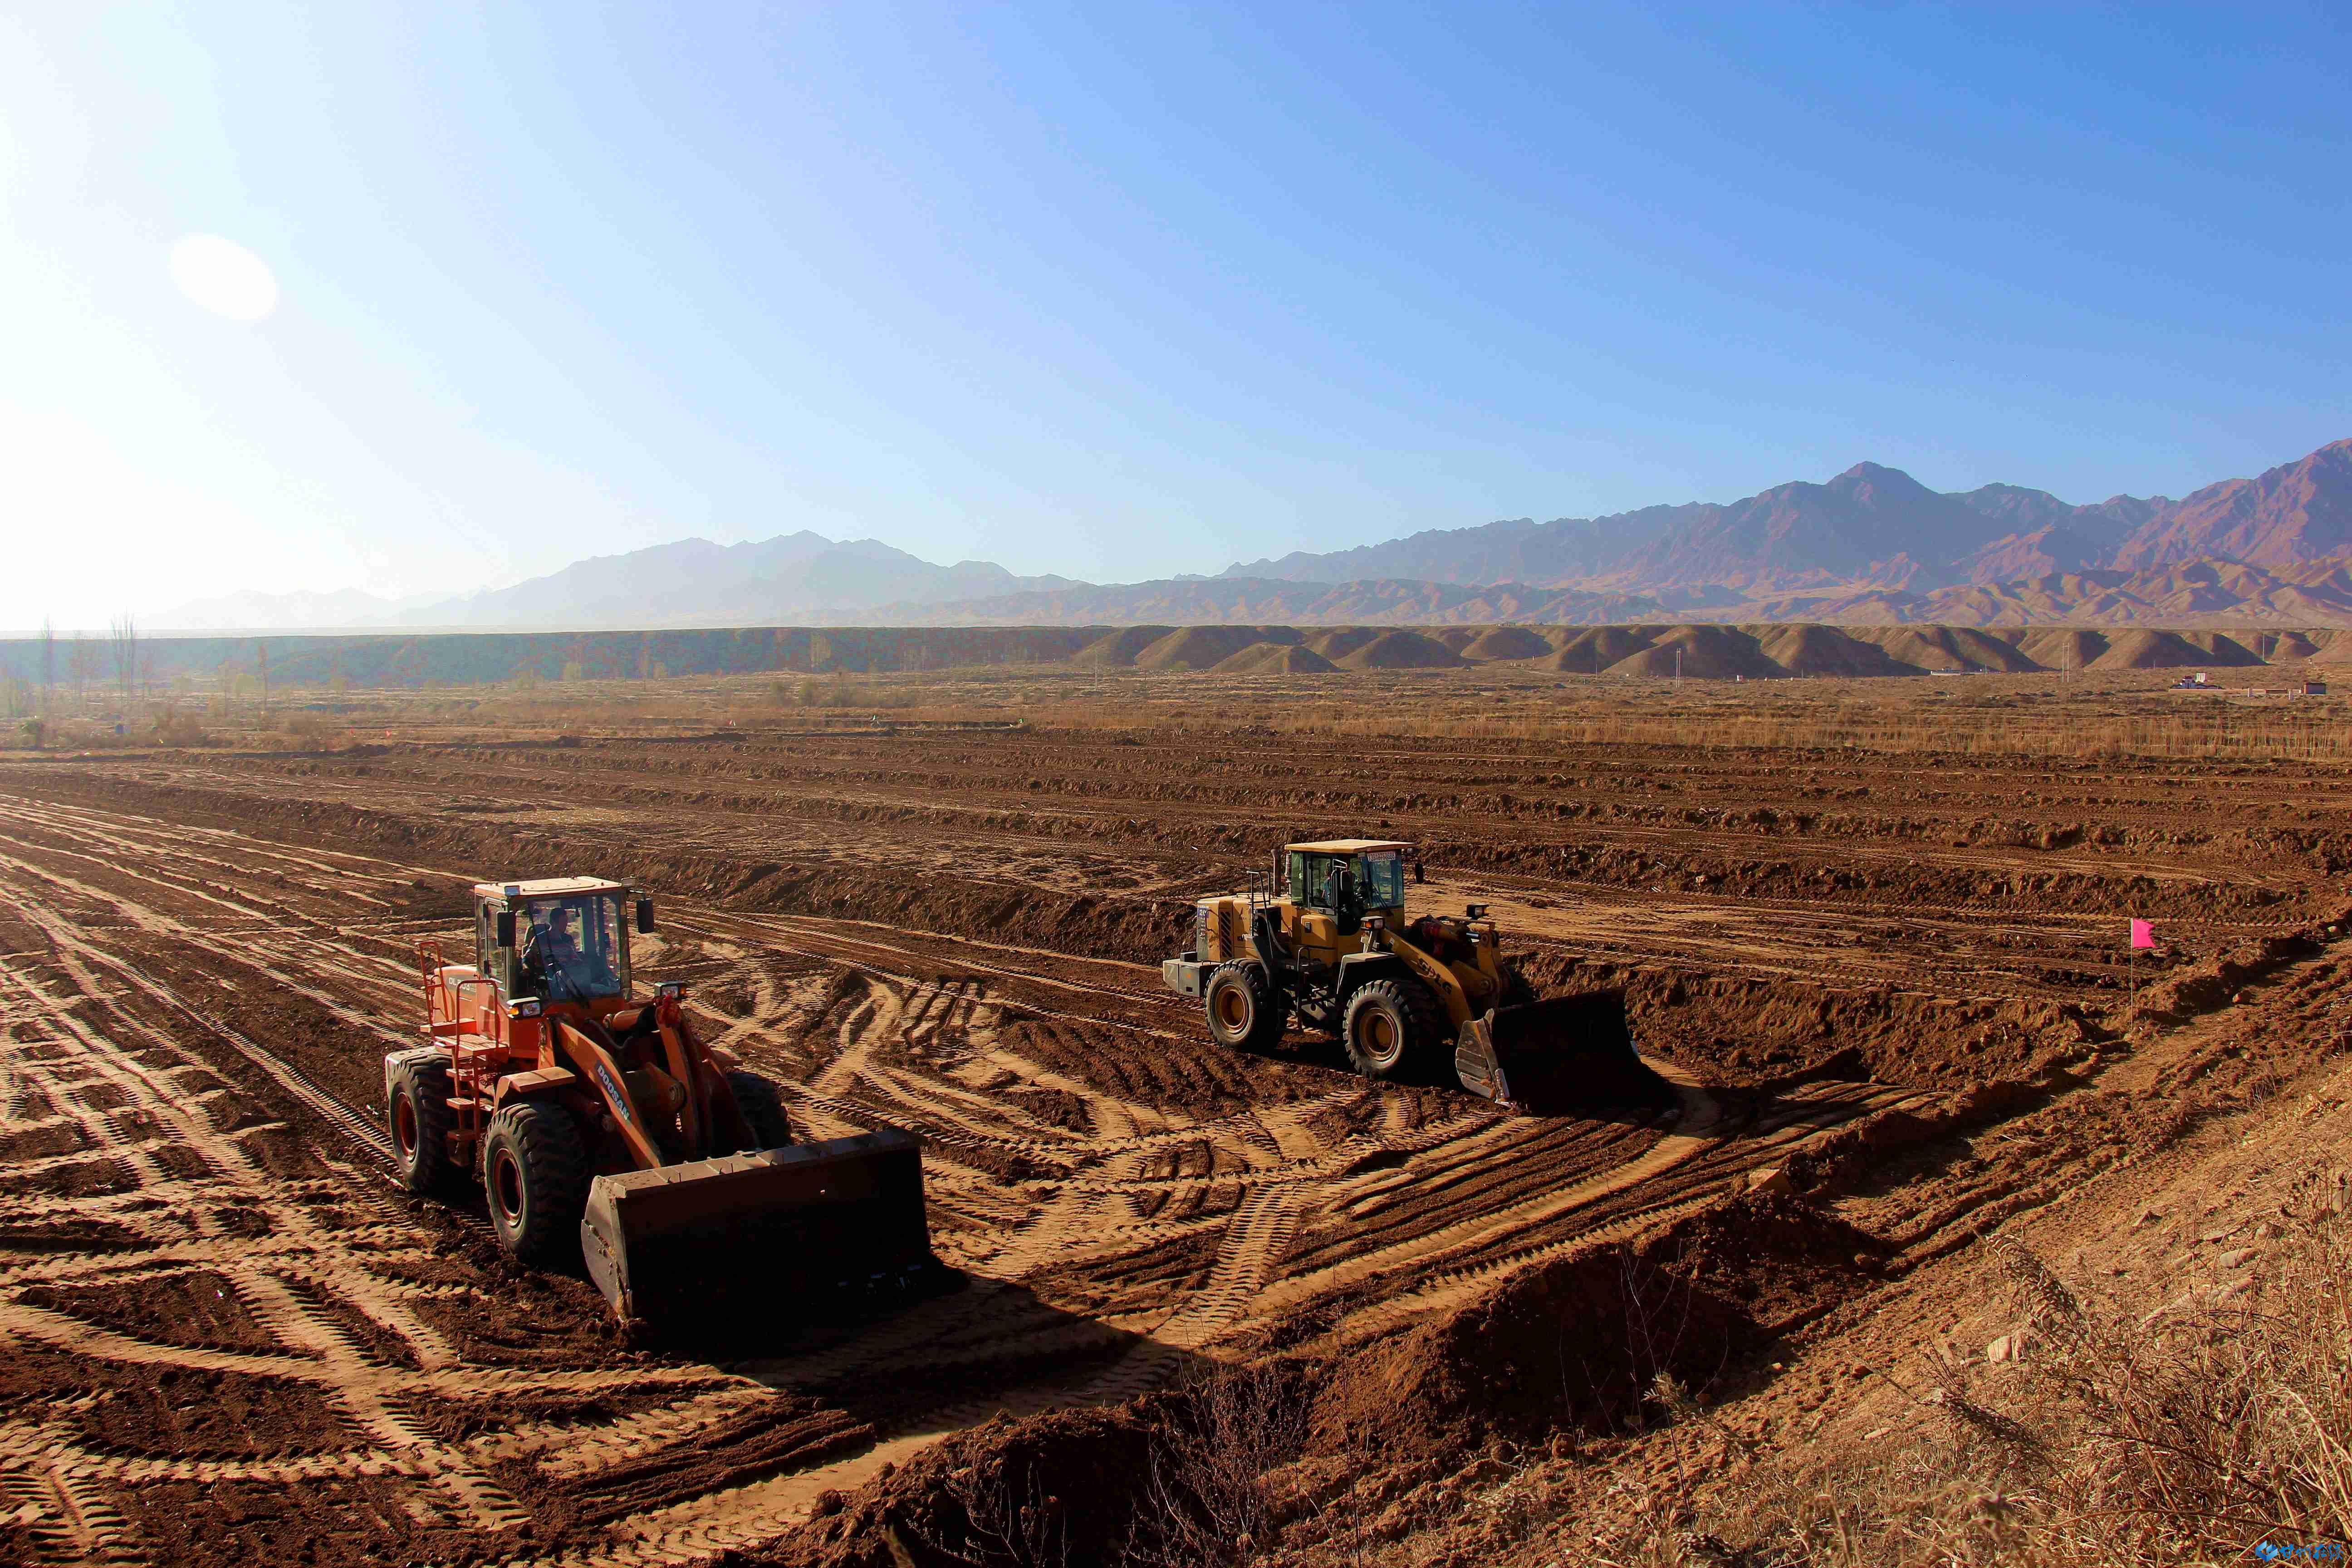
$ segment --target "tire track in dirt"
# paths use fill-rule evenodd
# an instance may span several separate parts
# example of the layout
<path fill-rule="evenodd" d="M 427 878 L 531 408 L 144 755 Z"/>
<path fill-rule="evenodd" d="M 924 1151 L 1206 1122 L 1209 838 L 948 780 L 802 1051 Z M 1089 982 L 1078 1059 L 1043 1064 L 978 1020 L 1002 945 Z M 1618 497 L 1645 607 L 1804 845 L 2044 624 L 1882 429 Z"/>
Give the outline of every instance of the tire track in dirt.
<path fill-rule="evenodd" d="M 1073 977 L 1095 961 L 968 943 L 804 918 L 744 917 L 686 906 L 667 925 L 708 943 L 714 973 L 745 983 L 752 1016 L 725 1018 L 713 1033 L 751 1059 L 800 1064 L 789 1090 L 808 1123 L 900 1121 L 951 1150 L 1040 1161 L 1043 1173 L 1003 1180 L 943 1162 L 931 1169 L 935 1207 L 1002 1239 L 971 1289 L 845 1342 L 759 1365 L 762 1381 L 791 1388 L 850 1378 L 904 1383 L 932 1368 L 1015 1364 L 1024 1353 L 1128 1323 L 1144 1331 L 1106 1368 L 1076 1381 L 1017 1382 L 998 1393 L 909 1415 L 866 1453 L 636 1513 L 583 1555 L 594 1563 L 653 1561 L 748 1543 L 794 1521 L 819 1491 L 994 1413 L 1126 1397 L 1285 1309 L 1283 1268 L 1307 1222 L 1376 1180 L 1439 1181 L 1533 1140 L 1575 1162 L 1612 1158 L 1610 1138 L 1561 1140 L 1473 1101 L 1444 1100 L 1433 1116 L 1404 1092 L 1347 1086 L 1298 1095 L 1321 1069 L 1252 1069 L 1286 1096 L 1206 1119 L 1114 1093 L 1031 1059 L 1003 1033 L 1006 1016 L 1049 1018 L 1076 1030 L 1085 1048 L 1149 1053 L 1193 1037 L 1154 1026 L 1191 1010 L 1178 999 Z M 414 1452 L 397 1441 L 406 1398 L 659 1384 L 654 1371 L 475 1369 L 437 1358 L 423 1372 L 375 1366 L 337 1319 L 308 1325 L 282 1314 L 325 1289 L 379 1324 L 426 1290 L 273 1237 L 250 1265 L 271 1282 L 243 1290 L 311 1382 L 366 1379 L 383 1403 L 353 1409 L 357 1459 L 403 1474 L 453 1468 L 476 1475 L 501 1454 L 574 1476 L 628 1467 L 716 1429 L 738 1395 L 703 1373 L 701 1392 L 590 1433 L 546 1427 Z M 133 897 L 96 885 L 119 876 L 8 862 L 0 878 L 32 900 L 84 900 L 131 933 L 173 942 L 306 993 L 333 985 L 360 1022 L 386 998 L 408 999 L 396 963 L 352 947 L 383 929 L 321 920 L 292 888 L 249 899 L 223 856 L 208 853 Z M 1375 1272 L 1412 1264 L 1496 1275 L 1542 1253 L 1581 1212 L 1619 1228 L 1654 1210 L 1599 1201 L 1652 1180 L 1680 1202 L 1666 1177 L 1686 1162 L 1652 1149 L 1615 1182 L 1588 1177 L 1587 1203 L 1559 1210 L 1536 1198 L 1480 1226 L 1448 1220 L 1376 1256 Z M 1042 1320 L 1024 1280 L 1048 1291 L 1097 1275 L 1109 1279 L 1151 1246 L 1210 1242 L 1202 1285 L 1167 1287 L 1160 1302 L 1110 1323 Z M 110 935 L 85 926 L 79 963 L 93 998 L 105 982 L 125 1004 L 186 1021 L 236 1050 L 226 1024 L 129 960 L 108 962 Z M 829 1003 L 812 1054 L 803 981 L 781 984 L 771 951 L 857 979 L 849 1001 Z M 1090 1128 L 1041 1120 L 1019 1097 L 1030 1089 L 1075 1100 Z M 314 1084 L 306 1109 L 347 1135 L 373 1124 Z M 1028 999 L 1097 996 L 1117 1017 L 1055 1011 Z M 247 1037 L 247 1060 L 286 1084 L 268 1044 Z M 204 1247 L 183 1242 L 156 1266 L 208 1261 Z M 56 1278 L 95 1278 L 109 1255 L 90 1254 Z M 169 858 L 173 833 L 142 837 L 142 859 Z M 419 1475 L 476 1517 L 495 1508 Z M 220 912 L 190 919 L 169 911 L 181 897 Z M 1129 1202 L 1178 1200 L 1138 1222 Z M 455 1352 L 409 1339 L 418 1363 Z M 266 1462 L 319 1474 L 316 1456 Z M 400 1226 L 385 1226 L 369 1245 L 398 1247 Z M 108 825 L 95 816 L 74 826 L 102 837 Z M 1339 1115 L 1371 1092 L 1378 1110 Z M 379 1279 L 361 1303 L 352 1278 Z M 68 1092 L 45 1081 L 8 1092 Z M 1216 1167 L 1180 1175 L 1181 1158 Z M 1149 976 L 1132 964 L 1096 973 Z"/>
<path fill-rule="evenodd" d="M 530 1373 L 457 1369 L 448 1343 L 400 1306 L 403 1285 L 367 1289 L 371 1261 L 399 1261 L 376 1226 L 331 1232 L 310 1224 L 299 1200 L 332 1184 L 310 1182 L 290 1191 L 252 1164 L 232 1135 L 214 1131 L 203 1111 L 184 1106 L 164 1072 L 121 1056 L 100 1027 L 77 1016 L 92 999 L 114 1026 L 128 1028 L 150 1053 L 177 1052 L 175 1043 L 122 1008 L 135 986 L 108 996 L 95 984 L 95 972 L 114 970 L 112 959 L 17 897 L 15 912 L 51 939 L 48 961 L 79 986 L 72 997 L 58 997 L 17 961 L 0 967 L 16 1014 L 49 1022 L 51 1051 L 11 1062 L 18 1079 L 47 1077 L 53 1096 L 95 1078 L 116 1085 L 142 1114 L 169 1129 L 160 1144 L 194 1150 L 206 1168 L 203 1177 L 158 1177 L 141 1189 L 152 1199 L 164 1196 L 191 1226 L 170 1262 L 202 1266 L 228 1279 L 238 1298 L 283 1349 L 268 1355 L 212 1351 L 154 1342 L 25 1303 L 0 1280 L 0 1337 L 41 1343 L 112 1364 L 229 1373 L 319 1386 L 342 1412 L 361 1447 L 341 1456 L 309 1456 L 295 1463 L 186 1461 L 168 1464 L 91 1449 L 45 1428 L 0 1430 L 0 1474 L 20 1491 L 28 1468 L 58 1458 L 85 1483 L 146 1484 L 169 1478 L 212 1484 L 229 1479 L 296 1481 L 340 1473 L 411 1477 L 439 1490 L 470 1528 L 496 1534 L 526 1521 L 530 1513 L 464 1452 L 433 1437 L 406 1413 L 410 1404 L 437 1393 L 477 1394 L 488 1388 L 638 1387 L 675 1379 L 667 1372 Z M 411 1373 L 357 1342 L 339 1320 L 321 1313 L 289 1284 L 298 1281 L 394 1334 L 424 1370 Z M 72 1536 L 72 1550 L 88 1555 L 104 1542 L 74 1520 L 127 1527 L 100 1498 L 69 1518 L 57 1500 L 31 1503 L 40 1527 Z M 259 1247 L 205 1223 L 215 1188 L 223 1198 L 266 1214 L 274 1245 Z M 91 1280 L 126 1279 L 121 1258 L 100 1257 L 85 1272 Z M 69 1260 L 50 1258 L 41 1272 L 53 1282 L 75 1279 Z M 308 1253 L 314 1267 L 279 1268 L 288 1252 Z M 656 1444 L 686 1434 L 675 1426 L 654 1434 Z M 366 1255 L 340 1249 L 354 1240 L 373 1246 Z M 151 1000 L 185 1013 L 166 993 Z M 745 1383 L 749 1397 L 771 1397 Z"/>

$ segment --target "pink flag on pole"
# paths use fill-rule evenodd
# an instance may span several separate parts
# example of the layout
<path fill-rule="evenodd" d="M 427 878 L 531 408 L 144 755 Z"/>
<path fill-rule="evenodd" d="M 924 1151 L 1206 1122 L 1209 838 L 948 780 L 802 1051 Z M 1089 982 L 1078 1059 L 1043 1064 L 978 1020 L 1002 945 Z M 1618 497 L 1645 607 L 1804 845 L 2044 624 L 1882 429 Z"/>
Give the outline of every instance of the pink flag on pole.
<path fill-rule="evenodd" d="M 2152 950 L 2155 946 L 2151 921 L 2132 918 L 2129 922 L 2129 945 L 2134 950 Z"/>

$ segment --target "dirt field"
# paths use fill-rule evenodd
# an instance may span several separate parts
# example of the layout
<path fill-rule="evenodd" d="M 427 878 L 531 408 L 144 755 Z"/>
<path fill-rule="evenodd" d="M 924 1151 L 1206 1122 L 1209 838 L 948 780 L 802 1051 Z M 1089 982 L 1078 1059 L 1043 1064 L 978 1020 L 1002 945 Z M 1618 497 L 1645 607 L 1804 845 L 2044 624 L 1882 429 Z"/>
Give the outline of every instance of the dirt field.
<path fill-rule="evenodd" d="M 1327 1368 L 1390 1365 L 1401 1388 L 1495 1371 L 1459 1347 L 1472 1321 L 1502 1342 L 1531 1279 L 1563 1289 L 1596 1247 L 1674 1235 L 1722 1262 L 1727 1345 L 1773 1346 L 1927 1271 L 2000 1223 L 2111 1173 L 2148 1142 L 2141 1101 L 2158 1091 L 2247 1096 L 2337 1046 L 2333 1024 L 2266 1066 L 2196 1022 L 2247 988 L 2327 973 L 2352 848 L 2344 763 L 1731 744 L 1695 711 L 1688 743 L 1281 732 L 1255 721 L 1263 685 L 1226 721 L 1173 677 L 1184 722 L 937 723 L 539 724 L 393 705 L 363 744 L 13 756 L 0 781 L 0 1554 L 43 1561 L 688 1561 L 734 1549 L 795 1562 L 876 1552 L 873 1508 L 944 1435 L 1058 1410 L 1113 1409 L 1203 1367 L 1289 1354 Z M 470 881 L 581 871 L 634 879 L 660 898 L 663 929 L 638 975 L 687 981 L 702 1031 L 786 1084 L 796 1125 L 815 1136 L 888 1123 L 923 1136 L 936 1250 L 970 1285 L 878 1322 L 808 1326 L 780 1302 L 773 1334 L 714 1359 L 618 1339 L 583 1281 L 503 1268 L 479 1217 L 408 1204 L 384 1179 L 381 1053 L 409 1042 L 421 1005 L 414 942 L 464 933 Z M 1231 886 L 1280 841 L 1361 829 L 1423 846 L 1429 903 L 1488 902 L 1526 969 L 1546 988 L 1626 985 L 1637 1039 L 1678 1090 L 1673 1112 L 1594 1121 L 1515 1118 L 1444 1085 L 1371 1087 L 1344 1072 L 1336 1045 L 1297 1037 L 1265 1058 L 1223 1054 L 1156 977 L 1197 892 Z M 1521 1392 L 1446 1409 L 1449 1432 L 1398 1447 L 1396 1464 L 1495 1430 L 1573 1424 L 1575 1403 Z M 1756 1172 L 1781 1172 L 1804 1212 L 1726 1221 Z M 2165 952 L 2126 969 L 2127 916 L 2154 918 Z M 1775 1380 L 1736 1356 L 1717 1367 L 1726 1395 Z M 1366 1409 L 1336 1373 L 1330 1410 Z"/>

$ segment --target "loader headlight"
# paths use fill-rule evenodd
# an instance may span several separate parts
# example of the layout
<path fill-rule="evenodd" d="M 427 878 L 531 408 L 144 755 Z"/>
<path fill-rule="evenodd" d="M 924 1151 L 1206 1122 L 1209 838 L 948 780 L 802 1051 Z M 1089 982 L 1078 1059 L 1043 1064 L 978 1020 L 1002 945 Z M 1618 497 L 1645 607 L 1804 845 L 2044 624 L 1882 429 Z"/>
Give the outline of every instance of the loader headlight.
<path fill-rule="evenodd" d="M 542 1003 L 536 999 L 523 999 L 512 1003 L 509 1011 L 510 1016 L 516 1018 L 531 1018 L 541 1016 L 542 1010 Z"/>
<path fill-rule="evenodd" d="M 685 988 L 682 982 L 662 983 L 657 988 L 657 998 L 675 999 L 683 997 Z"/>

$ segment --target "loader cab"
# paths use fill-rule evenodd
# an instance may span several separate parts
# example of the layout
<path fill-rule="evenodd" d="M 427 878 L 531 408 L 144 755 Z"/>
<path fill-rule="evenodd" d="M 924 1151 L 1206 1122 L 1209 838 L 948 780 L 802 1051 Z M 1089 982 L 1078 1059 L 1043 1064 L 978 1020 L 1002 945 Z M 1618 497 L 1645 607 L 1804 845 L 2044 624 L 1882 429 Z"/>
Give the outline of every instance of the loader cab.
<path fill-rule="evenodd" d="M 1371 915 L 1398 920 L 1404 905 L 1404 858 L 1409 846 L 1392 841 L 1332 840 L 1286 846 L 1281 853 L 1281 910 L 1285 935 L 1310 962 L 1331 966 L 1346 954 L 1362 951 L 1363 921 Z"/>
<path fill-rule="evenodd" d="M 477 972 L 495 984 L 500 998 L 535 997 L 545 1003 L 588 1003 L 630 996 L 630 890 L 624 886 L 584 877 L 476 886 Z M 650 930 L 650 904 L 637 900 L 638 930 Z"/>

